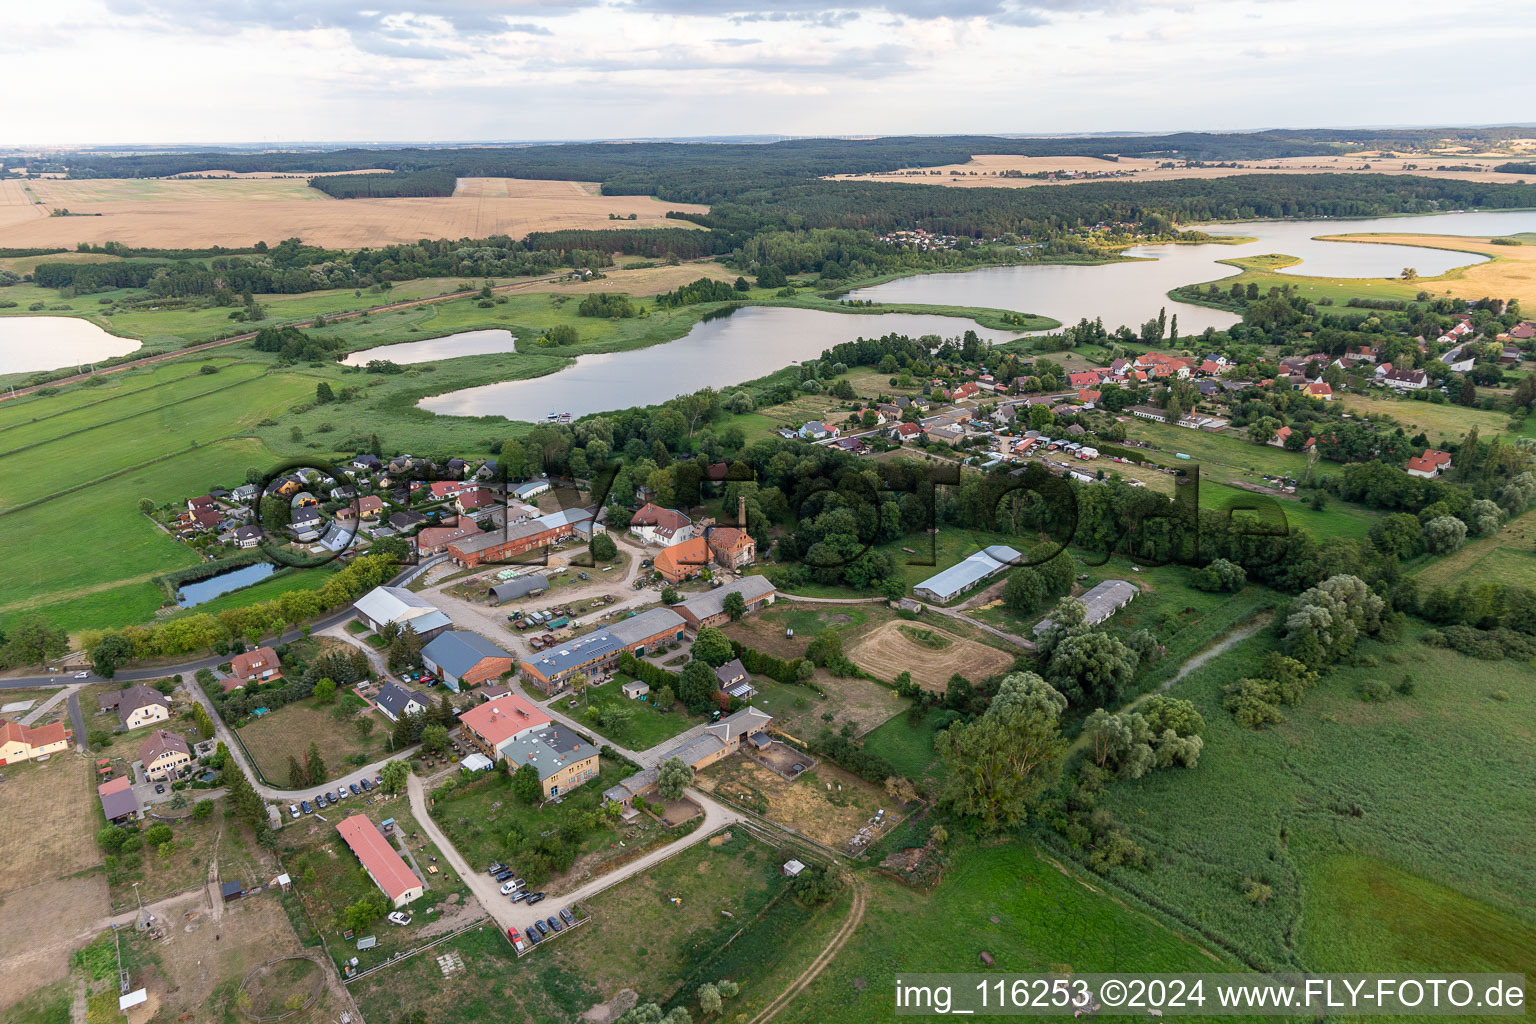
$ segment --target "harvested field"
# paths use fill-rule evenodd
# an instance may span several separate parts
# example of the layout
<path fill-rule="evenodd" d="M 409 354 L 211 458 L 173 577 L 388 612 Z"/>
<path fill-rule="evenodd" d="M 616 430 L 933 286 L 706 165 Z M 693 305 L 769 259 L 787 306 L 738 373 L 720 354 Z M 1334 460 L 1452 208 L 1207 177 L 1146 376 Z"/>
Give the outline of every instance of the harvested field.
<path fill-rule="evenodd" d="M 1079 156 L 1041 157 L 994 154 L 974 156 L 966 163 L 902 169 L 887 173 L 833 176 L 839 180 L 851 180 L 931 184 L 954 187 L 1024 187 L 1067 184 L 1106 180 L 1106 175 L 1118 180 L 1148 181 L 1223 177 L 1270 173 L 1306 174 L 1345 173 L 1408 174 L 1429 177 L 1488 182 L 1524 180 L 1530 176 L 1492 171 L 1493 167 L 1512 159 L 1507 155 L 1478 156 L 1448 155 L 1398 155 L 1386 160 L 1363 155 L 1290 157 L 1261 161 L 1236 161 L 1234 166 L 1218 167 L 1162 168 L 1158 159 L 1123 157 L 1115 161 Z M 1054 172 L 1096 174 L 1100 176 L 1054 179 L 1003 176 L 1010 171 L 1025 175 Z M 1434 170 L 1448 164 L 1475 168 L 1471 170 Z"/>
<path fill-rule="evenodd" d="M 107 886 L 103 874 L 96 872 L 81 877 L 49 879 L 3 896 L 3 910 L 6 921 L 27 923 L 26 927 L 0 929 L 0 962 L 6 966 L 0 973 L 0 1008 L 8 1007 L 36 989 L 62 979 L 68 973 L 70 952 L 89 941 L 91 931 L 106 915 L 108 908 Z M 66 846 L 56 848 L 61 857 L 69 856 Z M 93 851 L 95 841 L 86 840 Z"/>
<path fill-rule="evenodd" d="M 1492 257 L 1490 261 L 1454 269 L 1438 277 L 1422 278 L 1413 283 L 1432 294 L 1474 299 L 1486 296 L 1515 297 L 1528 304 L 1536 301 L 1536 245 L 1493 245 L 1490 238 L 1415 234 L 1360 234 L 1356 235 L 1320 236 L 1326 240 L 1403 245 L 1473 252 Z"/>
<path fill-rule="evenodd" d="M 304 179 L 345 175 L 370 174 L 394 174 L 394 169 L 378 168 L 340 171 L 316 172 L 289 172 L 267 171 L 235 172 L 222 169 L 212 169 L 167 176 L 173 179 L 214 178 L 241 179 L 247 180 L 256 179 L 293 178 Z"/>
<path fill-rule="evenodd" d="M 602 196 L 591 193 L 590 183 L 509 179 L 464 179 L 462 192 L 450 197 L 334 200 L 308 186 L 303 178 L 245 178 L 237 179 L 91 179 L 0 182 L 0 247 L 73 246 L 80 242 L 117 241 L 133 245 L 159 247 L 244 246 L 296 236 L 309 243 L 337 249 L 410 242 L 423 238 L 479 238 L 498 233 L 519 237 L 533 231 L 573 228 L 690 227 L 690 222 L 664 219 L 668 210 L 706 211 L 696 204 L 668 204 L 646 196 Z M 91 216 L 53 217 L 50 211 L 60 208 Z"/>
<path fill-rule="evenodd" d="M 926 689 L 943 692 L 951 675 L 958 673 L 977 680 L 1006 669 L 1014 662 L 1011 655 L 974 641 L 962 638 L 932 624 L 925 624 L 923 628 L 935 635 L 951 639 L 951 645 L 942 650 L 912 640 L 901 631 L 899 622 L 889 622 L 871 632 L 847 651 L 850 658 L 861 668 L 881 678 L 892 679 L 902 671 L 909 671 L 914 681 Z"/>
<path fill-rule="evenodd" d="M 372 760 L 384 756 L 391 723 L 377 715 L 373 731 L 365 738 L 351 721 L 340 720 L 332 713 L 336 708 L 316 706 L 310 699 L 277 709 L 270 714 L 251 721 L 238 730 L 238 735 L 270 784 L 285 787 L 289 784 L 289 756 L 304 763 L 311 743 L 317 744 L 327 768 L 327 780 L 313 780 L 315 786 L 354 769 L 344 759 L 359 752 Z M 361 714 L 373 715 L 371 710 Z"/>
<path fill-rule="evenodd" d="M 906 810 L 884 790 L 824 761 L 791 782 L 783 779 L 761 763 L 741 757 L 729 757 L 700 772 L 695 781 L 705 791 L 733 800 L 830 847 L 841 849 L 882 807 L 886 812 L 885 818 L 893 822 L 905 816 Z"/>
<path fill-rule="evenodd" d="M 72 751 L 52 756 L 48 762 L 6 766 L 0 788 L 0 803 L 26 822 L 26 828 L 9 828 L 0 833 L 0 895 L 44 879 L 66 876 L 102 864 L 101 852 L 94 840 L 98 811 L 91 781 L 90 762 Z"/>

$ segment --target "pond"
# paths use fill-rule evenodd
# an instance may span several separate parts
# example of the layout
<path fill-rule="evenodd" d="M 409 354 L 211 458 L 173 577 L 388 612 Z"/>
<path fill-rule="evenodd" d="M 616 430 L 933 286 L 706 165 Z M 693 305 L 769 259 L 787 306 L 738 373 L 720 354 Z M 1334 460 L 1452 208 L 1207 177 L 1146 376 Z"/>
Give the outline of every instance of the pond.
<path fill-rule="evenodd" d="M 272 563 L 259 562 L 181 586 L 176 597 L 179 607 L 191 608 L 227 593 L 253 584 L 270 577 L 277 569 Z"/>
<path fill-rule="evenodd" d="M 992 307 L 1046 315 L 1068 324 L 1099 316 L 1110 330 L 1123 324 L 1134 328 L 1156 316 L 1161 307 L 1178 316 L 1181 335 L 1229 327 L 1240 319 L 1234 314 L 1170 300 L 1165 293 L 1178 286 L 1210 281 L 1238 273 L 1218 260 L 1274 253 L 1300 257 L 1303 262 L 1286 270 L 1292 274 L 1333 277 L 1395 277 L 1409 265 L 1425 278 L 1485 260 L 1481 255 L 1444 250 L 1381 244 L 1316 241 L 1317 234 L 1391 233 L 1492 236 L 1536 230 L 1536 211 L 1491 211 L 1353 220 L 1272 221 L 1195 226 L 1208 233 L 1250 236 L 1258 241 L 1231 245 L 1145 245 L 1127 249 L 1127 255 L 1152 258 L 1148 261 L 1086 266 L 1036 265 L 979 269 L 963 273 L 919 275 L 853 291 L 849 297 L 883 302 Z"/>
<path fill-rule="evenodd" d="M 516 337 L 506 330 L 490 329 L 462 332 L 437 338 L 381 346 L 349 354 L 342 362 L 349 366 L 365 366 L 370 360 L 385 360 L 404 365 L 465 356 L 511 352 L 515 350 Z"/>
<path fill-rule="evenodd" d="M 141 348 L 140 341 L 110 334 L 92 322 L 76 317 L 54 316 L 0 316 L 0 374 L 31 372 L 79 366 L 129 354 Z"/>
<path fill-rule="evenodd" d="M 671 342 L 623 352 L 578 356 L 573 366 L 539 378 L 500 382 L 429 397 L 418 403 L 422 409 L 438 414 L 464 416 L 498 415 L 512 420 L 541 421 L 551 413 L 569 413 L 577 417 L 591 413 L 654 404 L 707 386 L 720 388 L 763 376 L 791 363 L 816 358 L 828 347 L 860 337 L 876 337 L 891 333 L 953 337 L 973 329 L 983 340 L 1001 342 L 1018 337 L 1022 332 L 987 329 L 969 319 L 929 314 L 848 314 L 787 307 L 746 306 L 729 316 L 699 322 L 682 338 Z"/>

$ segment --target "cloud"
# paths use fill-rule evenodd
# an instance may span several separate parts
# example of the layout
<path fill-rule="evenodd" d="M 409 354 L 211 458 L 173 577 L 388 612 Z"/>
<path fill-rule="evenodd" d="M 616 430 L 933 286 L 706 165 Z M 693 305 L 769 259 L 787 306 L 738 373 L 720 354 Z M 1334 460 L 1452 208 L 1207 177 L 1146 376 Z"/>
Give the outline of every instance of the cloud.
<path fill-rule="evenodd" d="M 740 0 L 626 0 L 625 6 L 635 11 L 669 15 L 726 17 L 739 22 L 808 22 L 823 25 L 839 25 L 865 14 L 884 14 L 915 21 L 983 19 L 1001 25 L 1033 27 L 1050 23 L 1053 15 L 1115 11 L 1148 5 L 1146 0 L 782 0 L 766 10 L 759 4 L 748 5 Z"/>
<path fill-rule="evenodd" d="M 733 54 L 728 58 L 715 57 L 707 53 L 673 48 L 628 52 L 619 57 L 568 58 L 546 66 L 601 74 L 648 71 L 679 73 L 686 72 L 715 71 L 762 75 L 821 75 L 855 79 L 883 78 L 912 70 L 909 49 L 896 43 L 861 48 L 843 48 L 818 56 L 786 56 L 771 54 L 752 56 Z"/>
<path fill-rule="evenodd" d="M 756 38 L 716 38 L 709 41 L 714 44 L 731 47 L 739 47 L 760 44 L 763 40 Z"/>

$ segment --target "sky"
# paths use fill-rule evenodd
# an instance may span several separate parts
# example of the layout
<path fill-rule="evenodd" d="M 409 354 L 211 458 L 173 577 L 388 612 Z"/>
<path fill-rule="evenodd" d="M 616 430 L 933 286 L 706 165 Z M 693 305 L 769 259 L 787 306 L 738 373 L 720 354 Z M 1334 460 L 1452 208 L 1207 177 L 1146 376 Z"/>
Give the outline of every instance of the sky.
<path fill-rule="evenodd" d="M 12 93 L 0 116 L 0 145 L 61 145 L 602 139 L 740 135 L 855 135 L 1210 130 L 1350 126 L 1503 124 L 1536 122 L 1528 69 L 1536 25 L 1525 3 L 1502 0 L 1007 0 L 112 0 L 1 0 L 0 60 Z"/>

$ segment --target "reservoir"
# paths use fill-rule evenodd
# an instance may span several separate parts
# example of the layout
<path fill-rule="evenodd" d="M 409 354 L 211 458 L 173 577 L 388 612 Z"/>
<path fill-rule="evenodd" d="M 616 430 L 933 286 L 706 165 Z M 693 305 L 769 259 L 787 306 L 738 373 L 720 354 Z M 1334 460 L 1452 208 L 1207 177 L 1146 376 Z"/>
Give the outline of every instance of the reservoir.
<path fill-rule="evenodd" d="M 277 568 L 269 562 L 259 562 L 181 586 L 177 596 L 177 602 L 180 607 L 191 608 L 224 594 L 258 582 L 272 575 Z"/>
<path fill-rule="evenodd" d="M 465 356 L 511 352 L 515 350 L 516 338 L 507 330 L 489 329 L 462 332 L 442 337 L 375 347 L 349 354 L 342 362 L 349 366 L 365 366 L 370 360 L 385 360 L 404 365 Z"/>
<path fill-rule="evenodd" d="M 32 372 L 79 366 L 129 354 L 141 348 L 140 341 L 110 334 L 90 321 L 70 316 L 0 316 L 0 374 Z M 0 298 L 4 298 L 4 290 L 0 288 Z"/>
<path fill-rule="evenodd" d="M 1024 332 L 987 329 L 966 318 L 926 314 L 849 314 L 785 307 L 747 306 L 730 315 L 697 323 L 684 337 L 667 343 L 622 352 L 578 356 L 572 366 L 542 377 L 483 385 L 422 399 L 420 407 L 435 414 L 465 416 L 499 415 L 512 420 L 543 421 L 549 413 L 569 413 L 577 417 L 591 413 L 653 404 L 709 386 L 718 389 L 766 375 L 793 362 L 816 358 L 829 347 L 847 341 L 890 334 L 956 336 L 973 329 L 984 341 L 1010 341 Z"/>

